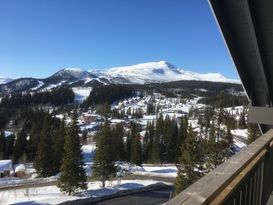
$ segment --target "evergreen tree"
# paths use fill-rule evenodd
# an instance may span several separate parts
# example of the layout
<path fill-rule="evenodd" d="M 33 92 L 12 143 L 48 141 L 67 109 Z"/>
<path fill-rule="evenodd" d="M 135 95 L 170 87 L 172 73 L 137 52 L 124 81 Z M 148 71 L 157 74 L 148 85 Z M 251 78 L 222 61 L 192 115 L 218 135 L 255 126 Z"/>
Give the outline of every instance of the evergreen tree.
<path fill-rule="evenodd" d="M 133 123 L 131 129 L 131 151 L 130 162 L 131 162 L 137 165 L 141 165 L 142 163 L 142 152 L 141 145 L 139 137 L 139 130 L 137 126 L 137 124 Z"/>
<path fill-rule="evenodd" d="M 226 150 L 223 150 L 224 146 L 224 142 L 217 139 L 216 140 L 215 126 L 213 122 L 210 126 L 211 126 L 209 135 L 209 139 L 207 145 L 207 154 L 209 159 L 207 163 L 207 169 L 209 170 L 214 168 L 222 163 L 225 159 Z"/>
<path fill-rule="evenodd" d="M 177 136 L 177 138 L 174 149 L 175 149 L 175 162 L 179 162 L 179 159 L 182 153 L 181 152 L 181 148 L 184 143 L 186 138 L 187 138 L 188 121 L 188 119 L 186 115 L 182 117 L 180 121 L 179 128 Z"/>
<path fill-rule="evenodd" d="M 226 135 L 224 141 L 225 139 L 226 147 L 229 148 L 233 145 L 233 137 L 231 133 L 230 127 L 228 126 L 227 125 L 227 130 Z"/>
<path fill-rule="evenodd" d="M 160 158 L 160 145 L 158 136 L 155 135 L 153 138 L 151 152 L 150 162 L 153 163 L 157 164 L 161 163 Z"/>
<path fill-rule="evenodd" d="M 72 118 L 72 122 L 70 126 L 69 126 L 67 130 L 67 134 L 65 136 L 64 149 L 64 153 L 61 166 L 61 175 L 58 182 L 58 186 L 62 192 L 68 193 L 68 195 L 74 194 L 76 192 L 80 189 L 84 190 L 87 189 L 86 176 L 84 168 L 83 157 L 81 151 L 80 141 L 79 136 L 79 130 L 77 124 L 77 115 L 76 110 L 74 110 Z"/>
<path fill-rule="evenodd" d="M 34 161 L 34 166 L 39 176 L 44 177 L 48 177 L 53 175 L 56 174 L 55 169 L 54 170 L 55 165 L 53 161 L 54 157 L 54 152 L 52 138 L 52 133 L 50 132 L 50 128 L 51 120 L 49 115 L 44 118 L 43 127 L 41 133 L 41 137 L 40 141 L 38 145 L 37 155 Z"/>
<path fill-rule="evenodd" d="M 143 162 L 146 162 L 147 163 L 150 159 L 151 146 L 152 142 L 152 138 L 151 134 L 153 134 L 150 129 L 151 129 L 151 123 L 152 122 L 148 121 L 146 126 L 145 137 L 144 135 L 143 146 Z"/>
<path fill-rule="evenodd" d="M 152 163 L 158 163 L 162 162 L 160 160 L 160 144 L 158 135 L 155 134 L 155 130 L 154 123 L 151 123 L 148 130 L 150 135 L 151 140 L 150 145 L 151 143 L 151 148 L 148 154 L 149 154 L 149 162 Z"/>
<path fill-rule="evenodd" d="M 64 153 L 64 146 L 66 133 L 65 120 L 66 119 L 63 119 L 59 127 L 58 131 L 55 135 L 54 144 L 54 164 L 55 172 L 59 172 L 61 167 L 63 157 Z"/>
<path fill-rule="evenodd" d="M 113 157 L 114 155 L 114 160 L 117 160 L 115 161 L 121 160 L 121 161 L 125 160 L 125 156 L 124 139 L 124 129 L 122 124 L 120 123 L 118 123 L 113 129 L 113 140 L 112 138 L 113 144 L 113 148 L 112 148 L 114 152 Z"/>
<path fill-rule="evenodd" d="M 261 133 L 258 126 L 256 125 L 258 124 L 253 124 L 249 123 L 248 126 L 248 142 L 249 144 L 256 140 L 260 135 L 261 137 Z"/>
<path fill-rule="evenodd" d="M 6 138 L 6 142 L 5 155 L 5 159 L 10 159 L 13 153 L 15 140 L 15 136 L 13 134 L 11 135 Z"/>
<path fill-rule="evenodd" d="M 244 109 L 242 113 L 241 111 L 239 122 L 239 127 L 240 129 L 244 129 L 248 126 L 246 126 L 245 116 L 245 112 Z"/>
<path fill-rule="evenodd" d="M 114 159 L 112 145 L 112 141 L 111 130 L 110 126 L 108 122 L 106 122 L 101 129 L 98 135 L 98 138 L 96 144 L 96 150 L 93 163 L 93 168 L 92 166 L 93 171 L 93 175 L 94 177 L 98 177 L 102 182 L 102 186 L 105 187 L 105 181 L 107 180 L 116 173 L 116 170 L 113 159 Z"/>
<path fill-rule="evenodd" d="M 200 146 L 196 135 L 193 131 L 190 125 L 189 127 L 187 137 L 184 144 L 181 149 L 182 149 L 182 154 L 179 160 L 179 164 L 177 165 L 178 173 L 177 177 L 176 177 L 174 185 L 175 187 L 175 192 L 174 194 L 176 195 L 193 183 L 199 178 L 202 176 L 201 172 L 197 170 L 201 169 L 200 168 L 199 166 L 200 158 L 200 153 L 198 154 Z"/>
<path fill-rule="evenodd" d="M 15 143 L 13 155 L 13 163 L 17 164 L 18 163 L 20 158 L 25 154 L 27 142 L 26 137 L 27 139 L 27 135 L 24 129 L 22 131 L 17 134 L 17 138 Z"/>
<path fill-rule="evenodd" d="M 83 133 L 82 131 L 81 142 L 83 144 L 87 144 L 87 134 L 88 134 L 86 129 L 84 129 Z"/>
<path fill-rule="evenodd" d="M 6 145 L 6 139 L 3 131 L 2 133 L 1 131 L 0 136 L 0 158 L 1 160 L 5 159 L 5 153 L 6 149 L 5 151 Z"/>
<path fill-rule="evenodd" d="M 148 115 L 153 114 L 155 114 L 155 110 L 156 111 L 154 106 L 153 103 L 148 103 L 147 105 L 146 112 Z"/>
<path fill-rule="evenodd" d="M 160 113 L 156 120 L 155 136 L 158 138 L 160 150 L 160 161 L 163 162 L 164 154 L 164 148 L 165 150 L 164 143 L 164 136 L 165 132 L 164 127 L 164 122 L 163 115 Z"/>

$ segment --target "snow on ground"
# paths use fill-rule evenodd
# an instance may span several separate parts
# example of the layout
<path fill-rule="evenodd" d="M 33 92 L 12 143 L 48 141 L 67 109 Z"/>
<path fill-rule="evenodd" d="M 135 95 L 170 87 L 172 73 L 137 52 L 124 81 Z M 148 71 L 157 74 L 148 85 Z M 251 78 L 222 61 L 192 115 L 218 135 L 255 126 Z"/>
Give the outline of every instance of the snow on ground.
<path fill-rule="evenodd" d="M 4 133 L 5 137 L 7 137 L 14 134 L 13 132 L 5 130 Z"/>
<path fill-rule="evenodd" d="M 236 152 L 240 151 L 241 149 L 246 147 L 247 145 L 248 136 L 248 132 L 247 129 L 233 129 L 235 130 L 231 130 L 231 134 L 235 137 L 233 137 L 234 144 L 234 148 Z"/>
<path fill-rule="evenodd" d="M 68 196 L 60 192 L 56 186 L 48 186 L 32 188 L 24 189 L 20 189 L 4 191 L 0 191 L 0 198 L 1 204 L 13 204 L 20 203 L 20 205 L 35 204 L 39 203 L 40 204 L 56 204 L 64 202 L 64 201 L 73 200 L 90 197 L 97 197 L 105 195 L 113 194 L 121 190 L 125 190 L 136 189 L 143 187 L 154 184 L 161 183 L 163 182 L 152 180 L 121 180 L 120 185 L 117 180 L 110 182 L 106 182 L 106 187 L 104 188 L 101 187 L 101 182 L 95 181 L 97 182 L 88 182 L 88 190 L 80 193 L 73 196 Z"/>
<path fill-rule="evenodd" d="M 145 171 L 143 172 L 138 172 L 138 174 L 142 175 L 151 176 L 166 177 L 175 178 L 177 175 L 177 167 L 175 165 L 167 166 L 146 166 L 144 165 L 143 167 Z"/>
<path fill-rule="evenodd" d="M 246 147 L 247 146 L 246 143 L 243 142 L 235 138 L 232 140 L 234 141 L 235 151 L 238 152 L 242 149 Z"/>
<path fill-rule="evenodd" d="M 75 87 L 73 88 L 72 88 L 75 95 L 75 101 L 78 102 L 83 102 L 89 95 L 92 89 L 91 87 Z"/>
<path fill-rule="evenodd" d="M 25 179 L 21 179 L 17 177 L 8 177 L 0 178 L 0 185 L 2 188 L 5 187 L 14 186 L 14 185 L 30 183 L 36 183 L 38 187 L 38 185 L 39 183 L 52 182 L 56 181 L 58 177 L 58 175 L 54 176 L 45 178 L 41 178 Z"/>
<path fill-rule="evenodd" d="M 51 84 L 48 86 L 42 89 L 42 91 L 48 91 L 52 89 L 60 86 L 67 81 L 62 81 L 56 84 Z"/>
<path fill-rule="evenodd" d="M 84 162 L 85 166 L 84 166 L 86 173 L 87 176 L 91 176 L 92 174 L 92 166 L 93 158 L 95 154 L 96 145 L 94 144 L 91 144 L 87 145 L 83 145 L 81 148 L 84 159 Z"/>
<path fill-rule="evenodd" d="M 145 164 L 141 167 L 142 166 L 138 166 L 125 162 L 116 162 L 116 164 L 123 172 L 124 173 L 130 173 L 134 175 L 154 176 L 160 177 L 175 178 L 177 175 L 177 169 L 175 165 L 155 165 Z"/>
<path fill-rule="evenodd" d="M 231 130 L 231 133 L 232 135 L 240 137 L 246 140 L 248 139 L 248 133 L 247 129 L 233 129 L 235 130 Z"/>

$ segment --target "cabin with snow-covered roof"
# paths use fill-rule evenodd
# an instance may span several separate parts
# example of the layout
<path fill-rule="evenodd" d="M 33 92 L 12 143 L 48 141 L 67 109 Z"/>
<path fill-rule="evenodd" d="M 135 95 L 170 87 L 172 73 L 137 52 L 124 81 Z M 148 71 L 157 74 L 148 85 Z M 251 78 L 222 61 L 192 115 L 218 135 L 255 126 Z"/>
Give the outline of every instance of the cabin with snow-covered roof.
<path fill-rule="evenodd" d="M 7 176 L 9 176 L 11 171 L 12 171 L 12 161 L 10 160 L 0 160 L 0 174 L 1 178 Z"/>

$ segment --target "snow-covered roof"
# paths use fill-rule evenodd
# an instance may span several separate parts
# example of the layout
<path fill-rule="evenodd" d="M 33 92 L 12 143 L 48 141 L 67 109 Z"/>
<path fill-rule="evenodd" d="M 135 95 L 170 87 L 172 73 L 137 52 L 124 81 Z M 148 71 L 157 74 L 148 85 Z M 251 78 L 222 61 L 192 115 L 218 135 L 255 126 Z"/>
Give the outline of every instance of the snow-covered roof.
<path fill-rule="evenodd" d="M 7 170 L 12 170 L 12 161 L 10 160 L 0 160 L 0 172 L 3 172 Z"/>
<path fill-rule="evenodd" d="M 25 171 L 26 169 L 24 164 L 19 164 L 15 166 L 15 173 L 22 171 Z"/>

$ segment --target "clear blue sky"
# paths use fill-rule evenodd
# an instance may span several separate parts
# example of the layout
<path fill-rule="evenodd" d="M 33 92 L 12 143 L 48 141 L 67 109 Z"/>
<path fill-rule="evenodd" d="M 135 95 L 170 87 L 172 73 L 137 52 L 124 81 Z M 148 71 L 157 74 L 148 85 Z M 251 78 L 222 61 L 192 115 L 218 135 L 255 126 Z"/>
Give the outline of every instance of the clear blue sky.
<path fill-rule="evenodd" d="M 219 72 L 230 78 L 238 78 L 233 64 L 230 58 L 209 6 L 207 0 L 0 0 L 0 76 L 17 78 L 25 76 L 38 77 L 47 77 L 62 68 L 69 67 L 78 67 L 88 70 L 92 68 L 102 69 L 112 67 L 130 65 L 147 62 L 165 60 L 180 68 L 202 73 L 211 72 Z"/>

